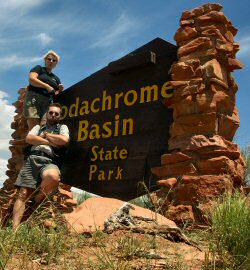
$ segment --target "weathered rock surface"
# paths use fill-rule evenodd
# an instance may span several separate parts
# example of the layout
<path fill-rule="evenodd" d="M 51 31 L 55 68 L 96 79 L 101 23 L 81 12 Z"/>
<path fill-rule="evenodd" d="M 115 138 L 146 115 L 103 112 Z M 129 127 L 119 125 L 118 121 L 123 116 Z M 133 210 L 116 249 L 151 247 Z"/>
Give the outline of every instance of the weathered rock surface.
<path fill-rule="evenodd" d="M 200 222 L 208 214 L 203 212 L 212 201 L 226 191 L 241 185 L 244 177 L 245 163 L 241 156 L 239 147 L 232 141 L 240 122 L 238 113 L 235 103 L 235 97 L 238 87 L 231 73 L 233 70 L 243 68 L 242 63 L 234 57 L 239 50 L 239 43 L 234 42 L 234 37 L 238 31 L 221 11 L 222 6 L 218 4 L 206 4 L 192 10 L 183 12 L 180 22 L 180 26 L 174 37 L 179 47 L 178 52 L 178 62 L 173 64 L 171 70 L 172 81 L 170 83 L 174 90 L 172 99 L 164 104 L 173 109 L 173 123 L 170 130 L 169 149 L 172 153 L 162 155 L 160 167 L 152 168 L 152 173 L 159 177 L 158 183 L 162 188 L 152 196 L 155 202 L 161 206 L 166 216 L 172 217 L 176 222 Z"/>
<path fill-rule="evenodd" d="M 84 233 L 93 232 L 97 230 L 105 230 L 105 222 L 117 211 L 123 206 L 124 206 L 125 202 L 117 199 L 107 198 L 90 198 L 85 201 L 72 212 L 64 215 L 65 218 L 68 224 L 68 227 L 70 231 L 78 233 Z M 146 219 L 153 220 L 156 225 L 163 226 L 168 226 L 172 228 L 177 227 L 174 222 L 161 215 L 150 210 L 146 209 L 133 205 L 134 209 L 129 210 L 132 217 L 140 217 Z"/>
<path fill-rule="evenodd" d="M 72 212 L 68 214 L 64 214 L 69 231 L 80 234 L 85 233 L 92 233 L 98 230 L 100 230 L 111 233 L 117 230 L 125 230 L 142 234 L 150 234 L 154 235 L 156 234 L 172 241 L 184 242 L 190 245 L 196 246 L 196 244 L 189 241 L 188 239 L 177 226 L 174 222 L 161 215 L 150 210 L 133 205 L 120 200 L 109 198 L 90 198 L 85 201 Z"/>

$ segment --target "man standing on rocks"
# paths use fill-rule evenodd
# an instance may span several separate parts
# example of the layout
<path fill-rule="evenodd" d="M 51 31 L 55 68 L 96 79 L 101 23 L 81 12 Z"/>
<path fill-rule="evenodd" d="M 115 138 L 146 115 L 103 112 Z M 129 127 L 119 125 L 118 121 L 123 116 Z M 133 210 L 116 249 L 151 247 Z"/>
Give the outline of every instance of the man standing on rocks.
<path fill-rule="evenodd" d="M 25 211 L 25 206 L 32 193 L 39 187 L 37 195 L 35 197 L 35 203 L 37 204 L 41 203 L 46 196 L 58 187 L 60 179 L 60 162 L 62 157 L 65 153 L 65 148 L 69 141 L 69 131 L 67 126 L 63 124 L 59 124 L 61 113 L 61 105 L 58 103 L 54 103 L 49 106 L 46 116 L 46 125 L 41 127 L 38 125 L 34 126 L 27 136 L 26 141 L 30 146 L 29 151 L 24 162 L 24 164 L 19 174 L 15 185 L 20 188 L 17 200 L 14 205 L 13 214 L 13 228 L 17 231 Z"/>

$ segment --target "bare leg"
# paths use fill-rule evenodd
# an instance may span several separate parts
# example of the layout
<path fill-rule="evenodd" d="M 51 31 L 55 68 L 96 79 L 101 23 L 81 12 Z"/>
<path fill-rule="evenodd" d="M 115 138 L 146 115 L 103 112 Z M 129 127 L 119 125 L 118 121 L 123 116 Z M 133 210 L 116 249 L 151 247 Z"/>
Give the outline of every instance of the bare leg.
<path fill-rule="evenodd" d="M 42 126 L 46 124 L 46 112 L 41 119 L 40 124 Z"/>
<path fill-rule="evenodd" d="M 39 191 L 35 198 L 35 202 L 37 203 L 41 203 L 45 198 L 48 195 L 58 187 L 60 179 L 60 174 L 59 170 L 55 169 L 47 169 L 49 170 L 45 170 L 42 175 L 42 180 Z"/>
<path fill-rule="evenodd" d="M 30 131 L 35 125 L 40 125 L 40 118 L 28 118 L 27 121 L 28 127 Z"/>
<path fill-rule="evenodd" d="M 19 192 L 18 197 L 14 205 L 13 212 L 13 227 L 15 231 L 17 230 L 19 226 L 22 219 L 23 215 L 25 211 L 25 207 L 26 203 L 33 191 L 33 189 L 24 187 L 21 187 L 20 191 Z"/>

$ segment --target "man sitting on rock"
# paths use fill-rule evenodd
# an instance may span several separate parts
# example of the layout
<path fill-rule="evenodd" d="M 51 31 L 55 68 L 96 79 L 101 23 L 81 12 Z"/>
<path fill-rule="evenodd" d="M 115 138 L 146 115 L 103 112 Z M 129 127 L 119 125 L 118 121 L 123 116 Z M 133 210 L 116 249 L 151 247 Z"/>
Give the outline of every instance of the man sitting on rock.
<path fill-rule="evenodd" d="M 63 124 L 59 124 L 61 113 L 61 105 L 58 103 L 54 103 L 49 106 L 46 116 L 46 125 L 42 126 L 37 125 L 27 134 L 26 141 L 30 146 L 28 153 L 25 159 L 24 164 L 19 174 L 15 185 L 20 187 L 18 197 L 14 205 L 13 214 L 13 228 L 17 231 L 25 211 L 25 206 L 32 193 L 39 187 L 37 195 L 35 197 L 35 204 L 41 203 L 47 195 L 53 191 L 58 187 L 60 179 L 60 157 L 65 154 L 64 150 L 69 141 L 69 131 L 67 126 Z"/>

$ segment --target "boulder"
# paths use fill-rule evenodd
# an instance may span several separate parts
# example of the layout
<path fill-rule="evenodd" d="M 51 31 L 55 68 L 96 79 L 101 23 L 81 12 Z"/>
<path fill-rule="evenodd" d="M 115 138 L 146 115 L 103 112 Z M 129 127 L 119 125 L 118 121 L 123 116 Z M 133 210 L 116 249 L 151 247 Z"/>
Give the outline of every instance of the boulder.
<path fill-rule="evenodd" d="M 117 199 L 109 198 L 91 198 L 88 199 L 80 205 L 72 212 L 64 215 L 68 225 L 68 229 L 71 231 L 79 234 L 84 233 L 91 233 L 98 230 L 105 230 L 105 222 L 115 213 L 122 207 L 126 204 L 125 202 Z M 176 224 L 172 221 L 161 215 L 150 210 L 146 209 L 133 205 L 132 205 L 134 209 L 129 210 L 132 217 L 140 217 L 146 219 L 150 219 L 155 220 L 156 224 L 160 226 L 166 226 L 172 228 L 177 228 Z"/>

